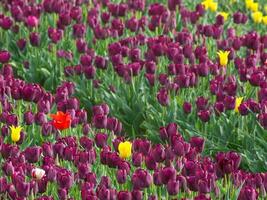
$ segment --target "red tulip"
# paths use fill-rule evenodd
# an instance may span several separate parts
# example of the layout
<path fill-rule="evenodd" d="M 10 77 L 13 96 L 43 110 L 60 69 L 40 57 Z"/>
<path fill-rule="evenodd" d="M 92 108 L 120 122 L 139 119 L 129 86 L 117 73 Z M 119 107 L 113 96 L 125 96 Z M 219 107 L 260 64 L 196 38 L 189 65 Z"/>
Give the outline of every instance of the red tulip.
<path fill-rule="evenodd" d="M 70 127 L 71 123 L 71 117 L 69 113 L 64 113 L 61 111 L 59 111 L 55 114 L 51 114 L 50 116 L 53 120 L 52 122 L 53 126 L 59 130 L 69 129 L 68 128 Z"/>

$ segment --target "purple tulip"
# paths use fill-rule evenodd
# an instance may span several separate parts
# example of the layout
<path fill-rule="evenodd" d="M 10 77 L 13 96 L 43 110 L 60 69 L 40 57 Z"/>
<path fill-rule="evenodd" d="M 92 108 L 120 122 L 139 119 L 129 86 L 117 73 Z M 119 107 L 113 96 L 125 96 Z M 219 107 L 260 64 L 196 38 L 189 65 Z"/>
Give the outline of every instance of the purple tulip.
<path fill-rule="evenodd" d="M 106 115 L 98 114 L 96 115 L 94 115 L 93 118 L 93 123 L 95 127 L 99 129 L 106 128 L 107 124 L 107 117 Z"/>
<path fill-rule="evenodd" d="M 97 133 L 95 137 L 95 142 L 97 147 L 102 148 L 106 145 L 107 145 L 107 143 L 108 135 L 104 133 Z"/>
<path fill-rule="evenodd" d="M 35 146 L 31 147 L 27 147 L 24 152 L 25 158 L 28 162 L 33 163 L 39 162 L 38 161 L 39 159 L 42 151 L 41 147 Z"/>
<path fill-rule="evenodd" d="M 27 124 L 25 125 L 29 125 L 33 124 L 34 120 L 34 114 L 30 111 L 28 111 L 24 113 L 24 122 Z"/>
<path fill-rule="evenodd" d="M 132 195 L 131 192 L 125 191 L 120 191 L 117 195 L 117 199 L 120 200 L 131 200 L 132 199 Z"/>
<path fill-rule="evenodd" d="M 28 27 L 33 28 L 38 26 L 39 22 L 38 18 L 35 16 L 28 16 L 26 20 L 26 23 Z"/>
<path fill-rule="evenodd" d="M 123 170 L 119 169 L 118 171 L 117 169 L 116 177 L 119 184 L 124 184 L 125 183 L 127 178 L 127 174 L 126 170 Z"/>
<path fill-rule="evenodd" d="M 190 144 L 191 146 L 196 148 L 197 152 L 201 153 L 204 149 L 205 142 L 204 138 L 198 137 L 191 137 L 190 142 Z"/>
<path fill-rule="evenodd" d="M 177 195 L 179 191 L 179 182 L 175 180 L 170 180 L 167 185 L 167 190 L 170 195 Z"/>
<path fill-rule="evenodd" d="M 30 44 L 35 47 L 40 46 L 40 43 L 41 39 L 39 33 L 35 32 L 32 32 L 29 37 L 30 41 Z"/>
<path fill-rule="evenodd" d="M 258 195 L 259 195 L 256 189 L 250 186 L 243 186 L 239 194 L 238 199 L 239 200 L 254 200 L 258 199 Z"/>
<path fill-rule="evenodd" d="M 176 178 L 176 170 L 172 167 L 164 167 L 160 172 L 160 177 L 161 175 L 160 181 L 161 179 L 162 183 L 166 185 L 169 181 L 177 179 Z"/>
<path fill-rule="evenodd" d="M 8 63 L 8 61 L 9 61 L 11 56 L 9 52 L 4 50 L 1 50 L 0 53 L 0 63 L 5 64 L 3 63 Z"/>
<path fill-rule="evenodd" d="M 188 114 L 191 113 L 192 107 L 192 105 L 188 102 L 184 102 L 183 107 L 183 109 L 184 113 Z"/>
<path fill-rule="evenodd" d="M 73 185 L 74 179 L 73 174 L 69 171 L 65 169 L 62 169 L 58 171 L 57 176 L 57 182 L 59 186 L 61 189 L 65 189 L 68 190 Z"/>

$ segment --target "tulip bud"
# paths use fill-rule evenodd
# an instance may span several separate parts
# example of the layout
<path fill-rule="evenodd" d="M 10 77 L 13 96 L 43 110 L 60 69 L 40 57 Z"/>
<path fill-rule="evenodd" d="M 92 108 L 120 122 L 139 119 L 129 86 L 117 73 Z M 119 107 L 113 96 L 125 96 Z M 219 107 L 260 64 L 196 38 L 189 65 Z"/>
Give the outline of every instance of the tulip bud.
<path fill-rule="evenodd" d="M 126 170 L 123 170 L 119 169 L 118 171 L 117 169 L 116 177 L 119 184 L 124 184 L 125 183 L 127 178 L 127 174 Z"/>
<path fill-rule="evenodd" d="M 108 135 L 104 133 L 97 133 L 95 137 L 95 142 L 97 146 L 97 147 L 102 148 L 107 144 Z"/>
<path fill-rule="evenodd" d="M 4 50 L 1 50 L 0 53 L 0 63 L 5 64 L 3 63 L 7 63 L 10 59 L 11 56 L 9 52 Z"/>
<path fill-rule="evenodd" d="M 30 111 L 28 111 L 24 113 L 24 121 L 26 124 L 27 125 L 31 125 L 34 121 L 34 114 Z"/>
<path fill-rule="evenodd" d="M 170 195 L 177 195 L 179 191 L 179 182 L 175 180 L 170 180 L 167 185 L 167 190 Z"/>
<path fill-rule="evenodd" d="M 38 18 L 34 16 L 28 16 L 26 22 L 27 26 L 31 28 L 36 27 L 38 26 L 39 22 Z"/>

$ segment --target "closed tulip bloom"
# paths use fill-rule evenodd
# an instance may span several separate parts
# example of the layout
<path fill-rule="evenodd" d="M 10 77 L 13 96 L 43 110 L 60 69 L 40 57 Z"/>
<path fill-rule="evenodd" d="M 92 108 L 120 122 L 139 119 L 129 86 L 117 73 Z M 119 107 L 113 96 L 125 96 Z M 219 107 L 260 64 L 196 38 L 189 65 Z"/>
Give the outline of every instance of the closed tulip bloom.
<path fill-rule="evenodd" d="M 33 124 L 34 120 L 34 114 L 30 111 L 28 111 L 24 113 L 24 122 L 27 124 L 25 125 L 29 125 Z"/>
<path fill-rule="evenodd" d="M 108 135 L 104 133 L 97 133 L 95 137 L 95 142 L 97 146 L 97 147 L 102 148 L 106 145 L 107 145 L 107 143 Z"/>
<path fill-rule="evenodd" d="M 225 67 L 228 63 L 228 56 L 230 53 L 230 51 L 221 51 L 217 52 L 217 53 L 219 57 L 219 62 L 222 67 Z"/>
<path fill-rule="evenodd" d="M 2 50 L 0 52 L 0 63 L 5 64 L 3 63 L 7 63 L 10 59 L 11 55 L 8 51 Z"/>
<path fill-rule="evenodd" d="M 140 190 L 134 190 L 130 193 L 132 194 L 132 199 L 135 200 L 142 200 L 143 198 L 143 192 Z"/>
<path fill-rule="evenodd" d="M 126 142 L 121 142 L 118 147 L 119 152 L 119 156 L 124 159 L 131 157 L 132 151 L 132 143 L 128 142 L 130 141 L 124 141 Z"/>
<path fill-rule="evenodd" d="M 73 185 L 74 179 L 73 174 L 69 171 L 65 169 L 61 169 L 63 170 L 59 170 L 59 172 L 57 174 L 57 182 L 59 186 L 59 187 L 63 189 L 63 188 L 68 190 Z"/>
<path fill-rule="evenodd" d="M 160 89 L 160 90 L 157 95 L 158 102 L 163 106 L 168 106 L 170 102 L 169 97 L 168 90 L 164 89 Z"/>
<path fill-rule="evenodd" d="M 177 179 L 176 178 L 176 172 L 175 168 L 171 167 L 167 167 L 163 168 L 160 172 L 160 174 L 161 178 L 160 178 L 163 184 L 167 184 L 169 181 Z"/>
<path fill-rule="evenodd" d="M 6 192 L 8 186 L 7 179 L 5 177 L 1 177 L 0 180 L 0 194 Z"/>
<path fill-rule="evenodd" d="M 15 185 L 17 193 L 20 197 L 28 197 L 30 193 L 30 183 L 27 183 L 22 181 L 18 181 Z"/>
<path fill-rule="evenodd" d="M 125 183 L 127 178 L 127 174 L 126 170 L 119 169 L 118 171 L 117 169 L 116 176 L 117 180 L 119 184 L 124 184 Z"/>
<path fill-rule="evenodd" d="M 38 26 L 39 22 L 38 18 L 35 16 L 28 16 L 26 22 L 27 26 L 31 28 L 36 27 Z"/>
<path fill-rule="evenodd" d="M 22 127 L 18 126 L 19 127 L 16 127 L 12 125 L 10 128 L 11 130 L 11 138 L 13 142 L 18 142 L 20 139 Z"/>
<path fill-rule="evenodd" d="M 132 200 L 132 196 L 131 192 L 125 191 L 120 191 L 117 195 L 117 200 Z"/>
<path fill-rule="evenodd" d="M 95 115 L 93 117 L 93 123 L 95 127 L 100 129 L 102 128 L 106 128 L 107 126 L 107 115 L 99 114 Z"/>
<path fill-rule="evenodd" d="M 24 152 L 25 158 L 29 163 L 34 163 L 38 162 L 39 159 L 42 151 L 41 147 L 37 146 L 33 146 L 31 147 L 27 147 Z"/>
<path fill-rule="evenodd" d="M 30 42 L 32 46 L 36 47 L 40 45 L 41 37 L 40 39 L 40 34 L 36 32 L 32 32 L 29 37 L 30 38 Z"/>
<path fill-rule="evenodd" d="M 239 200 L 257 200 L 259 195 L 256 189 L 250 186 L 243 186 L 239 194 L 238 199 Z"/>
<path fill-rule="evenodd" d="M 41 180 L 45 175 L 45 171 L 43 169 L 39 168 L 34 168 L 32 171 L 32 177 L 37 180 Z"/>
<path fill-rule="evenodd" d="M 205 142 L 204 138 L 198 137 L 191 137 L 190 142 L 190 144 L 191 146 L 196 148 L 197 152 L 201 153 L 204 149 Z"/>
<path fill-rule="evenodd" d="M 210 119 L 210 111 L 208 110 L 202 110 L 197 113 L 199 114 L 197 114 L 200 119 L 204 122 L 208 122 Z"/>
<path fill-rule="evenodd" d="M 165 158 L 165 153 L 163 145 L 159 144 L 156 144 L 153 148 L 151 152 L 151 154 L 153 158 L 156 162 L 163 162 Z"/>
<path fill-rule="evenodd" d="M 170 195 L 177 195 L 179 191 L 179 186 L 180 188 L 179 182 L 175 180 L 170 180 L 167 185 L 167 190 Z"/>
<path fill-rule="evenodd" d="M 192 105 L 188 102 L 184 102 L 183 107 L 183 109 L 184 113 L 189 114 L 190 113 L 192 109 Z"/>

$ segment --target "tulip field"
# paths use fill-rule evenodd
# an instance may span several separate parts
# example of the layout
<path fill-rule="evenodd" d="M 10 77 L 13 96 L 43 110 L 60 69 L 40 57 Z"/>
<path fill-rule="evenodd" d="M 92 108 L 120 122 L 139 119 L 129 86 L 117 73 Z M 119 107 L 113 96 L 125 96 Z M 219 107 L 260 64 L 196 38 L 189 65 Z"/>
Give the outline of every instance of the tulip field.
<path fill-rule="evenodd" d="M 267 200 L 267 0 L 51 0 L 0 0 L 0 200 L 258 200 Z"/>

